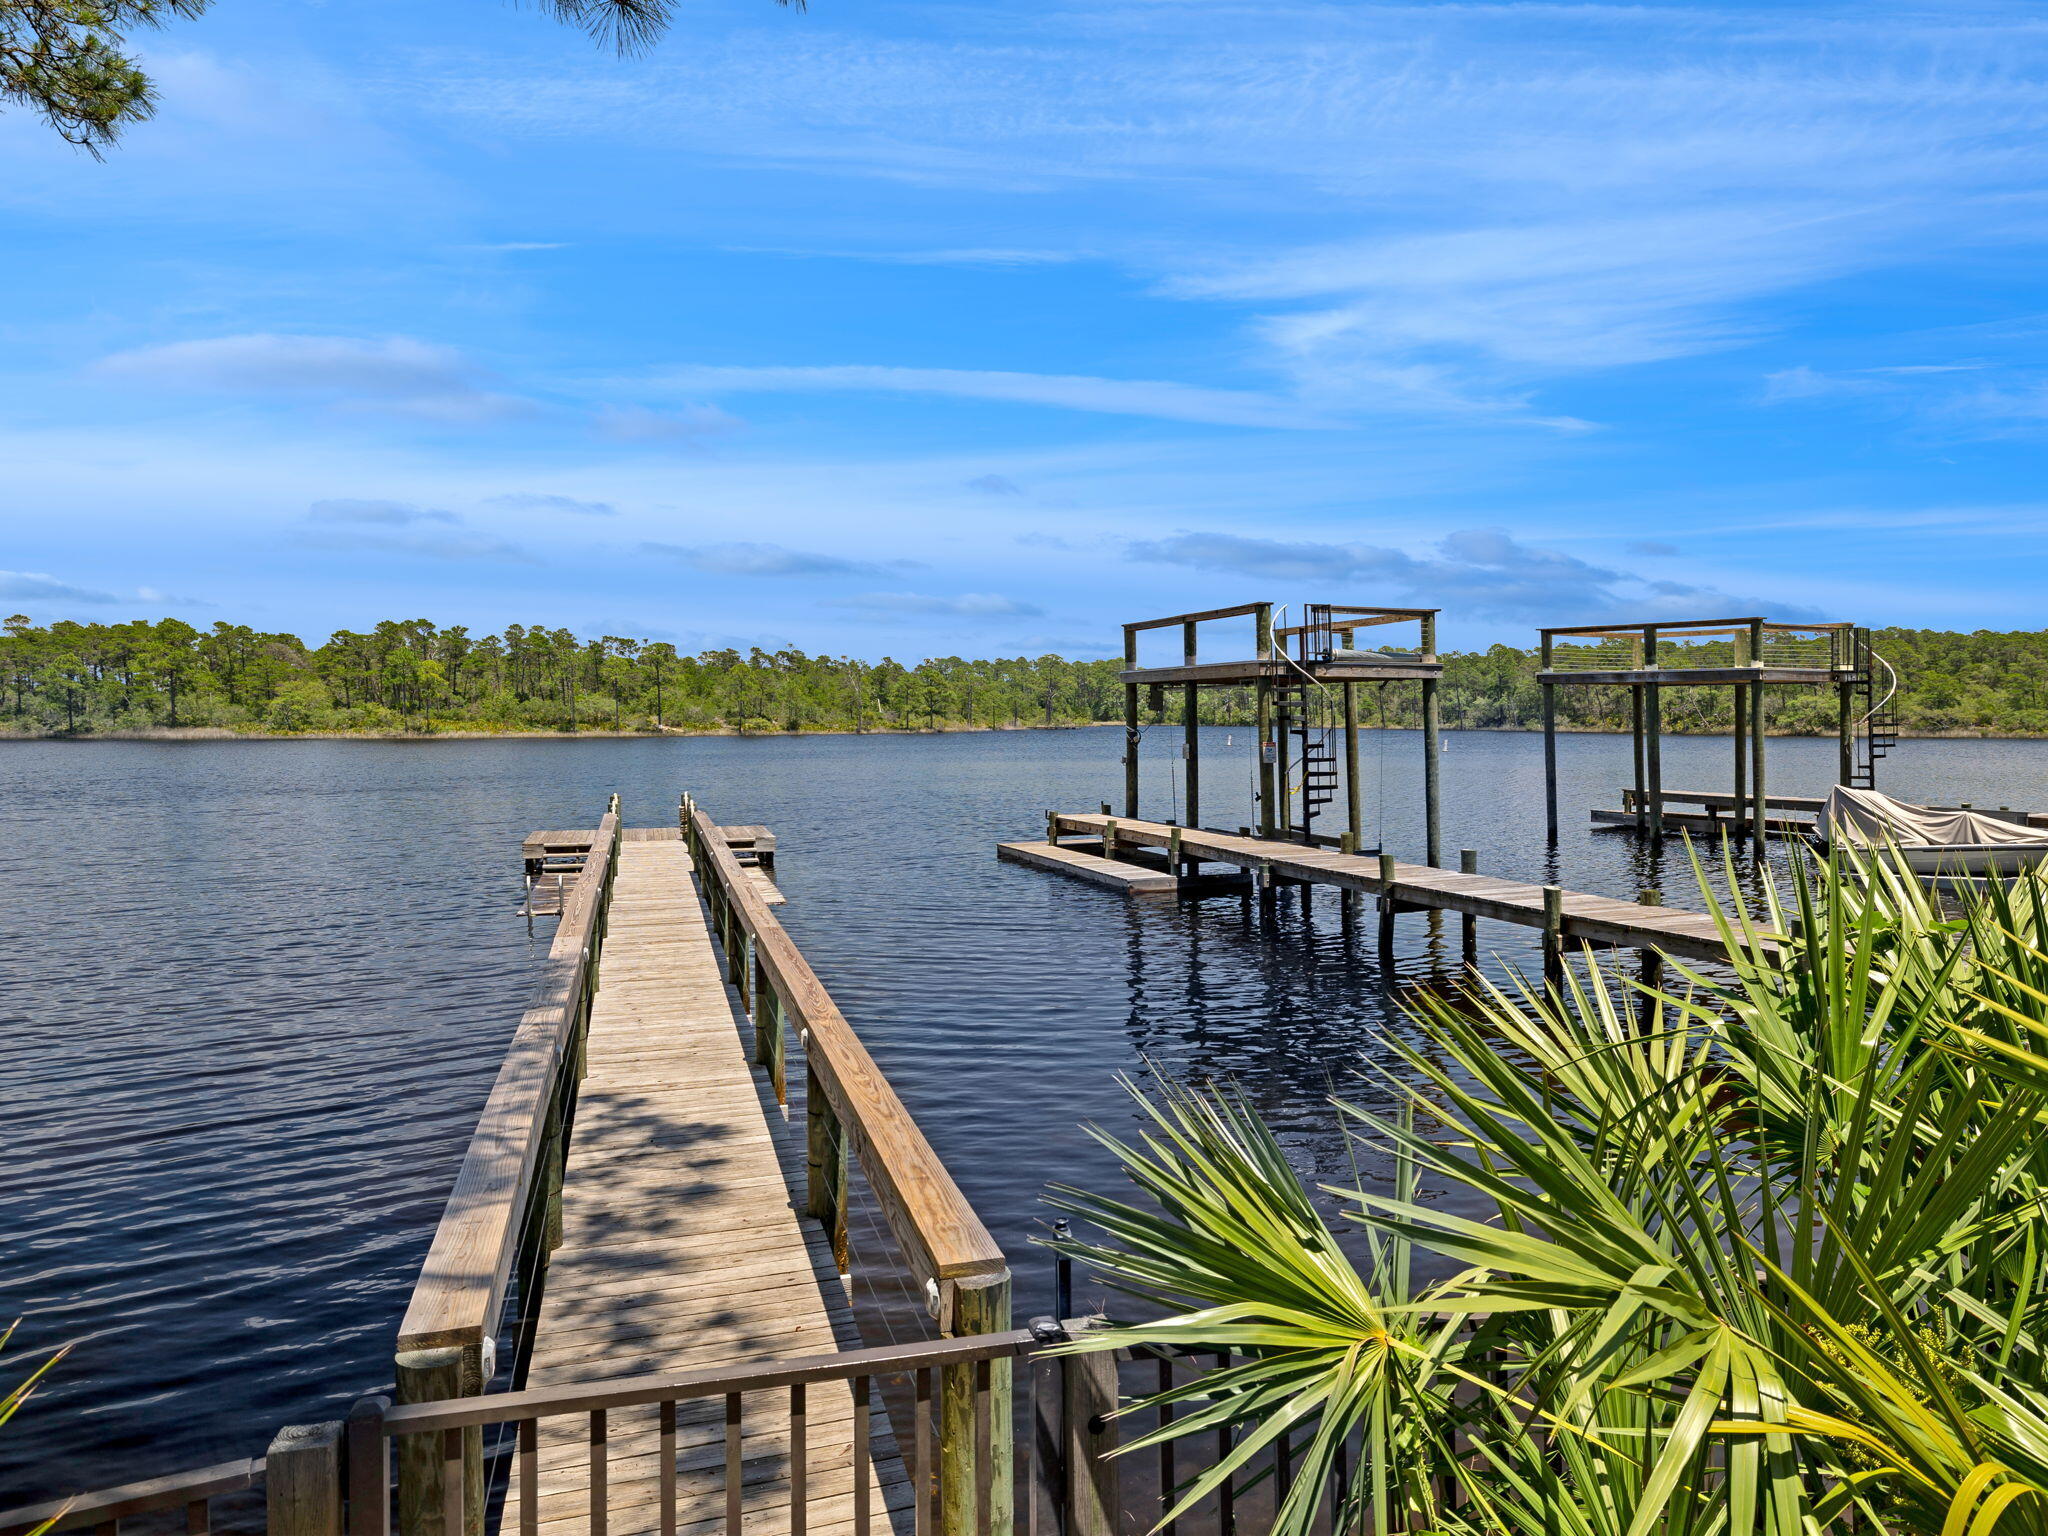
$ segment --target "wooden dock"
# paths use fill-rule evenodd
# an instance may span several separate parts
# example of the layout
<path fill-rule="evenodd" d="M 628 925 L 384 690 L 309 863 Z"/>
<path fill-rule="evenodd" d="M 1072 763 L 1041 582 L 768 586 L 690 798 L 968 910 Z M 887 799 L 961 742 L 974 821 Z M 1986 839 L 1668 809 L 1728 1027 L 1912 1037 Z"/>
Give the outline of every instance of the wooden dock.
<path fill-rule="evenodd" d="M 1048 819 L 1056 833 L 1092 833 L 1102 840 L 1105 858 L 1133 848 L 1162 850 L 1185 862 L 1229 864 L 1251 873 L 1258 888 L 1267 889 L 1278 883 L 1317 885 L 1383 898 L 1383 921 L 1400 911 L 1441 911 L 1542 929 L 1551 948 L 1583 944 L 1648 950 L 1692 960 L 1726 961 L 1729 949 L 1714 919 L 1709 915 L 1399 861 L 1389 856 L 1358 855 L 1247 836 L 1092 814 L 1053 813 Z"/>
<path fill-rule="evenodd" d="M 369 1484 L 381 1453 L 397 1462 L 397 1536 L 486 1536 L 485 1428 L 515 1435 L 499 1530 L 524 1536 L 751 1536 L 1008 1535 L 1012 1457 L 1008 1414 L 1010 1278 L 1005 1258 L 772 910 L 775 837 L 761 826 L 721 827 L 685 799 L 676 826 L 622 829 L 615 804 L 593 831 L 536 833 L 522 849 L 528 864 L 578 861 L 541 976 L 486 1104 L 399 1331 L 396 1407 L 367 1399 L 350 1425 Z M 846 1288 L 857 1257 L 847 1237 L 857 1169 L 880 1217 L 874 1263 L 898 1268 L 929 1314 L 889 1324 L 941 1339 L 892 1351 L 862 1349 Z M 909 1440 L 900 1450 L 875 1378 L 905 1373 Z M 514 1299 L 512 1391 L 500 1391 L 495 1349 Z M 1002 1335 L 1000 1346 L 947 1353 L 943 1336 Z"/>
<path fill-rule="evenodd" d="M 804 1138 L 750 1062 L 747 1021 L 726 984 L 678 831 L 629 829 L 620 852 L 602 966 L 584 1048 L 584 1073 L 563 1175 L 560 1246 L 551 1255 L 526 1383 L 533 1389 L 581 1384 L 644 1371 L 748 1365 L 859 1347 L 858 1335 L 826 1230 L 799 1217 Z M 804 1427 L 807 1529 L 819 1535 L 852 1527 L 855 1475 L 865 1477 L 874 1512 L 907 1510 L 910 1488 L 882 1414 L 856 1473 L 853 1400 L 844 1381 L 812 1388 Z M 514 1487 L 502 1527 L 565 1536 L 590 1533 L 591 1449 L 587 1424 L 551 1420 L 538 1431 L 538 1502 L 530 1522 Z M 727 1519 L 724 1403 L 685 1404 L 673 1426 L 678 1532 L 722 1529 Z M 662 1426 L 652 1411 L 607 1426 L 606 1505 L 614 1534 L 653 1529 L 661 1496 Z M 784 1414 L 742 1428 L 741 1518 L 745 1529 L 790 1529 L 792 1428 Z"/>

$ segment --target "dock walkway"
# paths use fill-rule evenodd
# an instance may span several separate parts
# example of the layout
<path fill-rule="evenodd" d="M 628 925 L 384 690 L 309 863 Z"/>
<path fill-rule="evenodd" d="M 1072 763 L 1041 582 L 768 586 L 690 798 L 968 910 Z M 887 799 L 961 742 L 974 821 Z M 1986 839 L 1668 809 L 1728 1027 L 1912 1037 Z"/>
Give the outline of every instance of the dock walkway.
<path fill-rule="evenodd" d="M 645 1371 L 734 1366 L 860 1347 L 827 1232 L 800 1214 L 805 1139 L 750 1061 L 751 1031 L 714 949 L 688 851 L 675 829 L 629 829 L 623 834 L 562 1186 L 560 1246 L 551 1254 L 527 1378 L 529 1388 L 569 1386 Z M 753 1413 L 742 1427 L 739 1503 L 727 1505 L 725 1405 L 715 1400 L 677 1405 L 677 1531 L 826 1532 L 853 1528 L 855 1411 L 846 1382 L 822 1382 L 810 1390 L 802 1432 L 803 1516 L 792 1521 L 792 1426 L 788 1413 Z M 661 1424 L 652 1408 L 615 1415 L 595 1456 L 589 1426 L 575 1419 L 541 1422 L 537 1508 L 522 1510 L 516 1479 L 499 1528 L 555 1536 L 632 1536 L 658 1528 L 662 1486 Z M 864 1476 L 875 1516 L 908 1508 L 910 1486 L 878 1412 Z M 598 1499 L 592 1500 L 592 1464 L 602 1466 Z M 609 1522 L 593 1528 L 593 1502 Z"/>
<path fill-rule="evenodd" d="M 1113 832 L 1116 848 L 1177 849 L 1184 859 L 1228 864 L 1281 881 L 1320 885 L 1393 899 L 1395 909 L 1438 910 L 1543 929 L 1546 925 L 1546 887 L 1413 863 L 1393 862 L 1389 883 L 1378 859 L 1285 842 L 1096 814 L 1060 814 L 1049 819 L 1056 834 Z M 1567 891 L 1561 894 L 1561 942 L 1656 950 L 1682 959 L 1726 961 L 1729 949 L 1711 915 Z"/>

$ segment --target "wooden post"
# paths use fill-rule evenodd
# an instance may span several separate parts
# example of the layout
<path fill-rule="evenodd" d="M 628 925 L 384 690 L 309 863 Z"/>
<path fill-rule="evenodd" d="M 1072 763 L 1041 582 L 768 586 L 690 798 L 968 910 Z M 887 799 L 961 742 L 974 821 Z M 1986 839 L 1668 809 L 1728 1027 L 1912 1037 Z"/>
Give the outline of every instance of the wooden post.
<path fill-rule="evenodd" d="M 1559 836 L 1557 790 L 1555 684 L 1545 680 L 1541 685 L 1546 821 L 1547 839 L 1554 844 Z M 1546 630 L 1541 632 L 1539 667 L 1546 674 L 1550 671 L 1554 657 L 1552 633 Z"/>
<path fill-rule="evenodd" d="M 1641 950 L 1640 963 L 1640 979 L 1645 986 L 1662 987 L 1662 953 L 1652 947 Z M 1639 904 L 1655 907 L 1664 905 L 1661 892 L 1653 888 L 1641 888 L 1638 897 Z M 1645 1032 L 1649 1029 L 1654 1011 L 1653 1000 L 1645 998 L 1641 1001 L 1640 1026 Z"/>
<path fill-rule="evenodd" d="M 1057 845 L 1059 840 L 1058 823 L 1058 816 L 1056 812 L 1049 810 L 1045 812 L 1045 841 L 1050 845 Z"/>
<path fill-rule="evenodd" d="M 1117 1536 L 1120 1505 L 1118 1462 L 1112 1454 L 1120 1438 L 1113 1415 L 1119 1400 L 1116 1358 L 1112 1351 L 1059 1357 L 1066 1475 L 1065 1484 L 1063 1536 Z M 1096 1319 L 1062 1319 L 1064 1330 L 1072 1337 L 1102 1323 Z"/>
<path fill-rule="evenodd" d="M 1345 769 L 1347 820 L 1354 851 L 1364 844 L 1362 787 L 1359 779 L 1360 759 L 1357 684 L 1351 680 L 1341 684 L 1345 749 Z"/>
<path fill-rule="evenodd" d="M 754 1011 L 755 1061 L 768 1071 L 778 1104 L 786 1106 L 786 1047 L 781 1000 L 764 967 L 757 959 L 753 968 L 756 1006 Z"/>
<path fill-rule="evenodd" d="M 1758 855 L 1762 856 L 1766 847 L 1769 817 L 1766 781 L 1765 746 L 1766 730 L 1765 685 L 1760 681 L 1753 685 L 1751 707 L 1751 756 L 1754 845 Z"/>
<path fill-rule="evenodd" d="M 280 1430 L 267 1450 L 264 1467 L 267 1536 L 342 1536 L 341 1450 L 343 1427 L 339 1421 L 290 1426 Z"/>
<path fill-rule="evenodd" d="M 464 1431 L 463 1533 L 444 1531 L 445 1494 L 441 1435 L 428 1433 L 402 1436 L 398 1442 L 398 1519 L 400 1536 L 482 1536 L 484 1489 L 481 1428 L 475 1426 Z M 480 1345 L 399 1352 L 395 1358 L 396 1396 L 401 1405 L 480 1395 L 483 1390 Z"/>
<path fill-rule="evenodd" d="M 1661 783 L 1661 686 L 1654 683 L 1643 686 L 1644 746 L 1646 790 L 1648 801 L 1648 831 L 1652 840 L 1660 840 L 1664 831 Z M 1656 629 L 1650 626 L 1645 631 L 1645 646 L 1654 667 L 1656 654 Z"/>
<path fill-rule="evenodd" d="M 1476 917 L 1468 913 L 1461 915 L 1461 936 L 1463 955 L 1467 966 L 1476 963 Z M 1460 854 L 1460 872 L 1475 875 L 1478 871 L 1478 855 L 1475 849 L 1461 849 Z"/>
<path fill-rule="evenodd" d="M 1738 842 L 1746 834 L 1750 812 L 1748 766 L 1749 726 L 1748 722 L 1749 684 L 1741 683 L 1732 688 L 1733 734 L 1734 802 L 1732 807 L 1733 833 Z"/>
<path fill-rule="evenodd" d="M 1014 1525 L 1014 1456 L 1011 1405 L 1012 1362 L 1008 1359 L 941 1367 L 938 1439 L 941 1502 L 939 1536 L 1008 1536 Z M 949 1336 L 964 1337 L 1007 1331 L 1011 1325 L 1011 1278 L 1008 1271 L 942 1283 L 950 1289 Z M 980 1425 L 977 1404 L 977 1379 L 985 1370 L 987 1378 L 990 1462 L 985 1470 L 989 1493 L 989 1519 L 985 1527 L 978 1516 L 984 1469 L 979 1466 Z"/>
<path fill-rule="evenodd" d="M 1139 744 L 1141 736 L 1138 686 L 1134 683 L 1126 683 L 1125 692 L 1124 815 L 1135 820 L 1139 815 Z M 1125 625 L 1124 664 L 1126 672 L 1137 668 L 1137 631 L 1133 626 Z"/>
<path fill-rule="evenodd" d="M 1184 867 L 1184 857 L 1182 851 L 1183 829 L 1175 825 L 1168 833 L 1167 858 L 1168 869 L 1178 877 L 1185 875 L 1188 871 Z"/>
<path fill-rule="evenodd" d="M 1259 836 L 1269 838 L 1275 835 L 1276 826 L 1274 787 L 1274 763 L 1272 681 L 1262 670 L 1254 685 L 1259 797 Z M 1255 617 L 1256 657 L 1262 664 L 1270 660 L 1273 646 L 1271 604 L 1261 604 Z"/>
<path fill-rule="evenodd" d="M 847 1203 L 848 1152 L 846 1132 L 815 1070 L 807 1065 L 806 1101 L 807 1123 L 807 1214 L 826 1226 L 839 1273 L 848 1274 L 850 1261 L 847 1240 Z"/>
<path fill-rule="evenodd" d="M 1441 735 L 1439 679 L 1425 679 L 1421 685 L 1423 735 L 1426 862 L 1432 867 L 1441 867 L 1441 808 L 1440 763 Z M 1436 654 L 1435 616 L 1426 614 L 1420 621 L 1422 651 L 1426 658 Z"/>
<path fill-rule="evenodd" d="M 1855 705 L 1854 684 L 1840 682 L 1837 686 L 1838 700 L 1838 784 L 1849 785 L 1854 777 Z"/>
<path fill-rule="evenodd" d="M 383 1396 L 370 1396 L 355 1402 L 346 1422 L 344 1467 L 347 1484 L 347 1536 L 390 1536 L 390 1443 L 384 1432 L 384 1414 L 391 1402 Z"/>
<path fill-rule="evenodd" d="M 1117 820 L 1112 818 L 1105 821 L 1102 831 L 1102 856 L 1107 859 L 1114 859 L 1116 855 L 1118 836 Z"/>
<path fill-rule="evenodd" d="M 1286 694 L 1282 693 L 1275 703 L 1274 743 L 1275 757 L 1275 817 L 1279 835 L 1284 838 L 1291 836 L 1294 826 L 1289 738 L 1296 721 L 1295 712 Z"/>
<path fill-rule="evenodd" d="M 1546 980 L 1554 985 L 1561 982 L 1563 963 L 1563 928 L 1562 889 L 1554 884 L 1542 887 L 1543 903 L 1543 935 L 1544 969 Z"/>
<path fill-rule="evenodd" d="M 558 1091 L 550 1105 L 541 1158 L 540 1176 L 544 1182 L 543 1209 L 543 1254 L 552 1253 L 563 1242 L 563 1192 L 568 1137 L 564 1109 L 564 1095 Z"/>
<path fill-rule="evenodd" d="M 1378 901 L 1378 946 L 1383 963 L 1390 961 L 1394 950 L 1395 930 L 1395 888 L 1396 880 L 1394 856 L 1383 852 L 1378 857 L 1378 872 L 1382 887 Z"/>
<path fill-rule="evenodd" d="M 1183 751 L 1185 767 L 1185 803 L 1184 824 L 1190 827 L 1200 827 L 1200 789 L 1199 686 L 1190 681 L 1183 688 Z M 1189 623 L 1184 626 L 1184 665 L 1197 665 L 1197 624 Z"/>
<path fill-rule="evenodd" d="M 1630 696 L 1633 767 L 1633 793 L 1631 804 L 1635 814 L 1636 831 L 1646 834 L 1648 827 L 1647 784 L 1644 743 L 1644 689 L 1638 685 L 1631 685 L 1629 689 Z"/>

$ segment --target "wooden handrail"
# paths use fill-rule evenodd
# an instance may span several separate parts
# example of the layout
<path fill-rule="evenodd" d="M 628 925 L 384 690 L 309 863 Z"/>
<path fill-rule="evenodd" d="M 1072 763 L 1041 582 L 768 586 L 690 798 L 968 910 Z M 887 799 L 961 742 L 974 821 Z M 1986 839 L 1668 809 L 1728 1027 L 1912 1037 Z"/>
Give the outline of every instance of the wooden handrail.
<path fill-rule="evenodd" d="M 478 1350 L 496 1333 L 528 1206 L 533 1177 L 563 1067 L 575 1042 L 602 936 L 602 917 L 616 863 L 619 817 L 612 811 L 601 820 L 585 868 L 568 895 L 550 951 L 485 1105 L 425 1260 L 399 1332 L 400 1352 L 453 1347 Z"/>
<path fill-rule="evenodd" d="M 638 1376 L 388 1408 L 380 1418 L 386 1435 L 414 1434 L 779 1389 L 794 1385 L 894 1374 L 1025 1355 L 1047 1342 L 1026 1328 L 997 1333 L 853 1350 L 760 1363 Z"/>
<path fill-rule="evenodd" d="M 53 1531 L 101 1524 L 144 1513 L 183 1506 L 252 1487 L 263 1476 L 265 1461 L 261 1459 L 240 1460 L 93 1491 L 74 1497 L 0 1511 L 0 1536 L 20 1536 L 48 1523 Z"/>
<path fill-rule="evenodd" d="M 1004 1255 L 792 939 L 761 898 L 709 816 L 694 804 L 687 811 L 692 853 L 753 941 L 754 959 L 777 995 L 781 1010 L 803 1038 L 809 1066 L 848 1136 L 902 1251 L 922 1282 L 936 1282 L 942 1292 L 961 1281 L 1007 1273 Z"/>

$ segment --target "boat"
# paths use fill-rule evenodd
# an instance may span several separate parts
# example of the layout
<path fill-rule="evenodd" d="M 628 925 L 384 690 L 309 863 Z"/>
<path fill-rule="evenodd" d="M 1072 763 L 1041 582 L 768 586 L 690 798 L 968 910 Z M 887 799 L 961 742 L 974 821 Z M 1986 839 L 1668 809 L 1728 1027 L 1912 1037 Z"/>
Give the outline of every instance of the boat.
<path fill-rule="evenodd" d="M 1837 785 L 1823 803 L 1816 821 L 1817 839 L 1824 848 L 1834 844 L 1875 851 L 1881 857 L 1923 878 L 1964 879 L 2017 874 L 2048 863 L 2048 829 L 2018 824 L 2001 817 L 1967 809 L 1936 808 L 1905 803 L 1869 789 Z"/>

